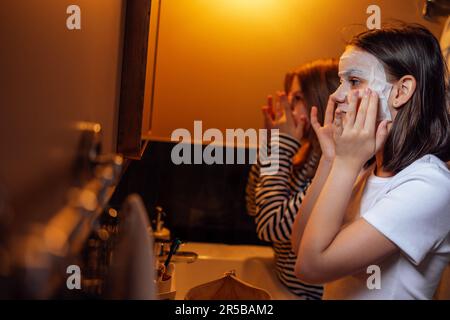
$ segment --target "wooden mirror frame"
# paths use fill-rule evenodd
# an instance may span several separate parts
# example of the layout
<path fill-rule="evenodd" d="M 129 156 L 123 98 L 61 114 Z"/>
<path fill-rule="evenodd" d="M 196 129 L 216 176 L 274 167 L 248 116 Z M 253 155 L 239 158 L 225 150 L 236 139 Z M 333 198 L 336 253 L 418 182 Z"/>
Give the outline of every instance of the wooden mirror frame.
<path fill-rule="evenodd" d="M 143 139 L 151 129 L 151 117 L 153 105 L 153 97 L 155 77 L 155 73 L 159 20 L 160 16 L 159 11 L 161 0 L 127 0 L 126 5 L 125 30 L 124 30 L 121 87 L 118 123 L 117 152 L 130 159 L 141 159 L 147 143 Z"/>

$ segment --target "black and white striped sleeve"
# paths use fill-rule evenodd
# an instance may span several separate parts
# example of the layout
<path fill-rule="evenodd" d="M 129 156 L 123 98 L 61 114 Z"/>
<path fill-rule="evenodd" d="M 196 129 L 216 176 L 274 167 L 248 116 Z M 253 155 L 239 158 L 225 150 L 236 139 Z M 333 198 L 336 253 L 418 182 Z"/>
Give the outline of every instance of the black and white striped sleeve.
<path fill-rule="evenodd" d="M 271 149 L 274 144 L 279 144 L 279 155 L 278 159 L 279 163 L 278 170 L 275 174 L 267 175 L 260 175 L 255 188 L 255 220 L 257 227 L 257 234 L 260 239 L 264 241 L 275 242 L 283 242 L 290 241 L 293 224 L 300 205 L 303 199 L 305 191 L 309 184 L 306 178 L 296 182 L 293 192 L 290 186 L 290 182 L 293 176 L 293 169 L 292 158 L 300 147 L 300 143 L 290 136 L 285 134 L 279 134 L 278 142 L 273 140 L 271 142 Z"/>
<path fill-rule="evenodd" d="M 260 170 L 260 168 L 259 161 L 251 166 L 245 192 L 246 203 L 247 213 L 251 216 L 255 216 L 257 212 L 256 209 L 256 198 L 255 194 L 257 185 L 259 180 Z"/>

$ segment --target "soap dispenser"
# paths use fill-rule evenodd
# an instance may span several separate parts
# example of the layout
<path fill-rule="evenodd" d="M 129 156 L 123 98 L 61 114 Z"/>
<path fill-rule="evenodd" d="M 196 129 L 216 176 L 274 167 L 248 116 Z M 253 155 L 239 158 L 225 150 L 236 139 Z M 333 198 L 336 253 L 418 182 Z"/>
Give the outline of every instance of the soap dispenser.
<path fill-rule="evenodd" d="M 170 239 L 170 230 L 164 227 L 164 223 L 163 218 L 166 214 L 163 210 L 163 208 L 159 206 L 155 207 L 156 213 L 155 226 L 155 230 L 153 233 L 154 238 L 160 240 L 165 240 L 169 241 Z"/>

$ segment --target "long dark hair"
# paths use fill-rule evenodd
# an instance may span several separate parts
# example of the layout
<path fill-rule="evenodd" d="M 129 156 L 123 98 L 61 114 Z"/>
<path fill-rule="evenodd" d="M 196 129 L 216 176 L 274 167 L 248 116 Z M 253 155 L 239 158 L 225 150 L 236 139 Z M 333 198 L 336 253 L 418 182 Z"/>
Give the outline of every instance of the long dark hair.
<path fill-rule="evenodd" d="M 294 79 L 297 78 L 304 97 L 306 107 L 309 114 L 313 105 L 316 106 L 318 110 L 318 120 L 323 126 L 325 111 L 329 96 L 336 90 L 339 85 L 338 68 L 338 59 L 320 59 L 312 62 L 301 65 L 300 67 L 289 73 L 285 76 L 284 87 L 286 92 L 290 92 Z M 313 147 L 314 152 L 318 153 L 317 157 L 320 157 L 321 150 L 316 136 L 314 131 L 311 127 L 308 132 L 305 133 L 305 137 L 309 140 Z"/>
<path fill-rule="evenodd" d="M 398 26 L 364 32 L 354 37 L 349 44 L 355 46 L 372 54 L 383 64 L 389 81 L 395 81 L 406 75 L 411 75 L 415 78 L 417 83 L 415 91 L 409 101 L 399 109 L 384 147 L 383 166 L 385 170 L 397 173 L 418 159 L 427 154 L 432 154 L 444 161 L 450 160 L 450 120 L 446 102 L 446 90 L 447 70 L 438 41 L 431 32 L 421 25 L 413 24 Z"/>

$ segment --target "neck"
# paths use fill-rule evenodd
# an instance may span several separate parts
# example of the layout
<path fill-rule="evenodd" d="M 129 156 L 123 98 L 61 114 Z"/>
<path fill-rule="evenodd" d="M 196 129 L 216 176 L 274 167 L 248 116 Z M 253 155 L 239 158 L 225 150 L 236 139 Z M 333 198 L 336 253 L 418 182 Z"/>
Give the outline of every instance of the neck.
<path fill-rule="evenodd" d="M 376 164 L 375 175 L 379 177 L 390 177 L 394 175 L 392 172 L 384 170 L 383 165 L 383 149 L 382 149 L 378 151 L 375 156 L 376 158 Z"/>

